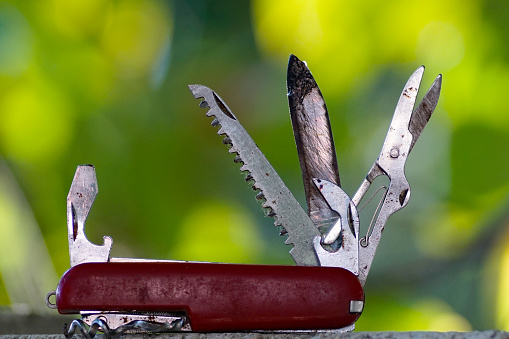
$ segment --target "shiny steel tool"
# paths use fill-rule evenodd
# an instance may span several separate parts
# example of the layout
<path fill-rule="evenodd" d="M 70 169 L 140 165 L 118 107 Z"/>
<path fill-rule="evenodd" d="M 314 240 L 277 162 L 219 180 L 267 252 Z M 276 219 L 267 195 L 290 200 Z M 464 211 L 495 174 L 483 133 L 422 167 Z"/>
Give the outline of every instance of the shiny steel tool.
<path fill-rule="evenodd" d="M 250 331 L 287 331 L 352 330 L 364 307 L 364 284 L 388 216 L 407 205 L 410 195 L 410 188 L 404 174 L 404 166 L 408 155 L 435 108 L 440 94 L 441 80 L 440 74 L 414 112 L 413 108 L 424 69 L 420 67 L 409 79 L 400 97 L 385 141 L 380 154 L 358 190 L 352 198 L 341 189 L 337 162 L 327 109 L 320 91 L 307 66 L 292 54 L 288 68 L 288 97 L 292 122 L 303 178 L 308 209 L 306 213 L 226 104 L 213 90 L 201 85 L 189 85 L 194 98 L 201 98 L 200 108 L 209 108 L 206 115 L 214 118 L 211 125 L 219 127 L 218 134 L 223 135 L 230 152 L 236 154 L 235 161 L 242 163 L 241 171 L 247 172 L 246 180 L 251 182 L 268 215 L 275 218 L 275 225 L 281 226 L 281 234 L 287 236 L 285 243 L 293 245 L 290 253 L 298 266 L 243 265 L 155 260 L 110 257 L 112 239 L 104 236 L 104 244 L 98 247 L 87 240 L 84 230 L 85 221 L 98 191 L 94 166 L 78 166 L 67 200 L 69 251 L 72 266 L 61 279 L 56 290 L 49 293 L 45 303 L 64 314 L 81 313 L 83 320 L 75 320 L 65 333 L 69 336 L 78 331 L 91 338 L 98 330 L 109 336 L 131 331 L 154 332 L 181 331 L 212 332 Z M 359 205 L 375 178 L 382 175 L 389 177 L 390 182 L 364 237 L 360 237 Z M 56 303 L 49 301 L 54 294 Z"/>
<path fill-rule="evenodd" d="M 341 189 L 335 149 L 326 105 L 318 86 L 305 63 L 292 54 L 289 61 L 287 81 L 290 114 L 302 172 L 308 209 L 306 214 L 228 107 L 213 90 L 201 85 L 189 85 L 195 98 L 202 98 L 201 106 L 210 108 L 206 115 L 215 118 L 211 125 L 219 127 L 218 134 L 225 136 L 224 142 L 230 145 L 229 152 L 237 154 L 235 161 L 243 164 L 240 169 L 247 172 L 246 180 L 253 181 L 253 188 L 260 191 L 257 197 L 264 200 L 263 207 L 268 210 L 268 215 L 275 217 L 275 225 L 282 227 L 282 234 L 289 236 L 285 243 L 294 245 L 290 252 L 297 265 L 313 265 L 339 267 L 344 268 L 356 275 L 363 286 L 388 217 L 406 205 L 410 197 L 410 187 L 405 177 L 404 168 L 407 157 L 435 109 L 440 95 L 442 76 L 438 76 L 415 110 L 413 109 L 424 70 L 422 65 L 410 77 L 401 94 L 388 132 L 380 154 L 352 199 Z M 364 237 L 359 236 L 360 223 L 357 209 L 374 179 L 381 175 L 389 177 L 390 183 Z"/>
<path fill-rule="evenodd" d="M 360 316 L 359 303 L 363 304 L 364 297 L 362 288 L 357 278 L 347 270 L 335 267 L 246 265 L 109 257 L 112 239 L 104 236 L 104 244 L 100 246 L 89 243 L 84 232 L 84 224 L 98 190 L 95 169 L 92 165 L 84 165 L 77 168 L 67 200 L 69 249 L 72 267 L 63 275 L 55 291 L 48 293 L 46 304 L 64 314 L 80 313 L 83 320 L 75 320 L 66 333 L 67 337 L 78 331 L 87 336 L 92 336 L 99 330 L 110 335 L 136 331 L 160 332 L 177 331 L 208 332 L 258 330 L 314 330 L 343 327 L 354 322 Z M 316 286 L 321 286 L 324 290 L 316 291 Z M 50 302 L 54 295 L 56 303 Z"/>

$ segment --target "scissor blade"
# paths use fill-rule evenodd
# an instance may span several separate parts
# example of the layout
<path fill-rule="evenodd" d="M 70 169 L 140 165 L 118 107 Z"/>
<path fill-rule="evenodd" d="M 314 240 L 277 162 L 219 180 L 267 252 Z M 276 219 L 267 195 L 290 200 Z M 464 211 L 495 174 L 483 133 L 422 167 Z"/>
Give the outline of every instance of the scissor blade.
<path fill-rule="evenodd" d="M 433 96 L 440 86 L 441 77 L 439 76 L 430 90 L 426 95 L 423 103 L 413 114 L 413 109 L 420 84 L 423 75 L 424 67 L 420 66 L 412 75 L 407 82 L 399 100 L 388 132 L 381 153 L 353 198 L 352 201 L 357 205 L 368 190 L 374 178 L 380 175 L 385 175 L 390 179 L 390 183 L 386 190 L 383 202 L 372 228 L 372 233 L 367 235 L 359 251 L 359 281 L 364 285 L 372 263 L 374 256 L 387 220 L 392 214 L 406 206 L 410 197 L 410 186 L 405 176 L 404 169 L 406 161 L 412 145 L 417 139 L 423 128 L 429 119 L 431 112 L 423 112 L 424 108 L 433 110 L 436 105 Z"/>
<path fill-rule="evenodd" d="M 409 126 L 413 110 L 424 71 L 424 66 L 421 66 L 411 75 L 406 84 L 401 94 L 395 110 L 391 126 L 389 130 L 388 135 L 389 136 L 394 128 L 400 126 L 405 126 L 406 129 Z"/>
<path fill-rule="evenodd" d="M 398 174 L 404 176 L 404 166 L 409 150 L 411 142 L 413 137 L 409 130 L 410 121 L 412 116 L 417 95 L 424 72 L 424 66 L 420 66 L 409 78 L 400 96 L 388 131 L 380 154 L 372 168 L 368 174 L 367 178 L 371 182 L 376 175 L 382 174 L 382 171 L 390 176 Z M 356 194 L 353 200 L 357 204 Z"/>
<path fill-rule="evenodd" d="M 410 147 L 409 153 L 410 152 L 430 118 L 437 105 L 441 91 L 442 75 L 438 75 L 434 82 L 422 100 L 413 114 L 410 120 L 409 129 L 413 137 Z"/>
<path fill-rule="evenodd" d="M 334 144 L 326 105 L 318 86 L 306 64 L 294 55 L 290 55 L 287 74 L 287 82 L 288 96 L 291 120 L 301 168 L 304 185 L 309 217 L 316 226 L 324 232 L 339 219 L 337 215 L 329 206 L 313 182 L 313 178 L 318 178 L 329 181 L 340 186 L 340 181 Z"/>

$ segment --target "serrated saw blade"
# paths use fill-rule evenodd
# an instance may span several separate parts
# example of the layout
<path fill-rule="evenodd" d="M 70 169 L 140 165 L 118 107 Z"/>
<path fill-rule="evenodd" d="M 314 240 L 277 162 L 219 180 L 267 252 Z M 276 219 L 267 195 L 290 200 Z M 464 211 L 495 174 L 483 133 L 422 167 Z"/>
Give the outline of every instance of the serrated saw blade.
<path fill-rule="evenodd" d="M 206 86 L 198 85 L 188 85 L 195 99 L 202 98 L 203 100 L 199 106 L 203 108 L 210 107 L 206 115 L 215 118 L 212 123 L 213 127 L 219 125 L 218 135 L 225 135 L 225 143 L 232 145 L 228 152 L 238 154 L 234 161 L 242 163 L 240 170 L 249 172 L 246 179 L 254 181 L 253 188 L 259 190 L 257 198 L 263 200 L 263 207 L 269 210 L 268 215 L 275 218 L 275 226 L 281 226 L 286 230 L 288 237 L 285 244 L 294 244 L 290 253 L 297 265 L 320 266 L 314 250 L 313 243 L 314 237 L 321 235 L 311 220 L 255 143 L 227 106 L 217 94 Z"/>

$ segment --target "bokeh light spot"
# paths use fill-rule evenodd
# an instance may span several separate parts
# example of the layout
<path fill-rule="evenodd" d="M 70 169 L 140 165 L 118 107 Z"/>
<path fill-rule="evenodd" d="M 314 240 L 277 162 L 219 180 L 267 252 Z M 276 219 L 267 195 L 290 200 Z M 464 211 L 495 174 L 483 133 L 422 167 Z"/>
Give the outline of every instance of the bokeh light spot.
<path fill-rule="evenodd" d="M 432 258 L 453 258 L 461 255 L 467 246 L 471 245 L 477 235 L 482 229 L 480 220 L 482 215 L 477 209 L 465 209 L 453 206 L 437 205 L 433 205 L 429 209 L 435 215 L 434 222 L 430 225 L 429 220 L 426 216 L 430 211 L 422 213 L 422 220 L 418 220 L 416 227 L 417 232 L 419 236 L 415 238 L 417 248 L 424 254 Z"/>
<path fill-rule="evenodd" d="M 69 144 L 69 140 L 73 128 L 70 115 L 71 111 L 69 106 L 64 97 L 58 92 L 50 89 L 49 83 L 26 84 L 15 88 L 5 94 L 0 101 L 0 145 L 7 156 L 16 160 L 30 162 L 48 161 L 60 155 Z"/>
<path fill-rule="evenodd" d="M 428 24 L 420 31 L 416 50 L 417 60 L 428 66 L 438 69 L 444 72 L 454 67 L 460 63 L 464 56 L 465 48 L 463 36 L 457 27 L 450 23 L 434 21 Z"/>
<path fill-rule="evenodd" d="M 121 76 L 130 77 L 146 76 L 151 73 L 155 63 L 159 60 L 161 53 L 164 53 L 172 34 L 173 26 L 168 7 L 161 1 L 128 0 L 116 3 L 110 11 L 108 21 L 102 39 L 102 46 L 106 53 L 112 57 L 116 64 Z"/>
<path fill-rule="evenodd" d="M 81 39 L 89 37 L 95 37 L 104 27 L 109 1 L 103 0 L 75 0 L 71 1 L 61 0 L 52 0 L 48 3 L 44 1 L 45 11 L 48 13 L 44 17 L 59 33 L 73 39 Z"/>
<path fill-rule="evenodd" d="M 55 74 L 65 85 L 67 92 L 73 92 L 74 96 L 83 102 L 91 104 L 100 103 L 104 102 L 113 86 L 114 73 L 112 69 L 112 61 L 94 46 L 82 46 L 61 51 L 54 59 L 60 71 Z"/>
<path fill-rule="evenodd" d="M 32 60 L 33 49 L 32 48 L 32 34 L 29 26 L 24 16 L 13 6 L 6 3 L 0 3 L 0 74 L 11 76 L 18 76 L 26 71 Z"/>
<path fill-rule="evenodd" d="M 499 268 L 498 275 L 499 277 L 497 289 L 496 306 L 496 318 L 497 324 L 499 328 L 505 330 L 509 330 L 509 292 L 508 288 L 509 284 L 509 236 L 504 237 L 506 241 L 504 247 L 500 254 L 499 261 Z"/>
<path fill-rule="evenodd" d="M 364 6 L 349 2 L 347 6 L 343 1 L 278 1 L 258 0 L 252 2 L 253 18 L 256 41 L 261 51 L 267 57 L 282 62 L 286 61 L 290 54 L 294 54 L 303 60 L 307 61 L 314 75 L 319 79 L 320 87 L 333 92 L 346 91 L 352 84 L 352 79 L 358 76 L 358 72 L 365 72 L 369 63 L 371 41 L 364 28 L 369 22 L 369 15 L 364 16 Z M 345 46 L 355 46 L 355 48 L 345 48 Z"/>
<path fill-rule="evenodd" d="M 453 331 L 471 331 L 472 329 L 471 325 L 464 317 L 457 313 L 448 305 L 439 299 L 432 298 L 428 299 L 420 300 L 412 306 L 421 313 L 426 320 L 427 324 L 423 330 L 442 332 Z"/>
<path fill-rule="evenodd" d="M 249 213 L 241 207 L 222 204 L 215 202 L 207 202 L 192 210 L 183 223 L 178 240 L 171 253 L 172 259 L 185 260 L 242 263 L 254 263 L 263 249 L 263 242 L 254 222 L 249 217 Z"/>
<path fill-rule="evenodd" d="M 440 299 L 431 297 L 420 298 L 411 302 L 406 298 L 391 297 L 389 292 L 387 295 L 371 295 L 362 315 L 356 324 L 356 329 L 360 331 L 450 331 L 470 331 L 472 328 L 469 322 L 462 316 L 453 310 L 450 306 Z"/>

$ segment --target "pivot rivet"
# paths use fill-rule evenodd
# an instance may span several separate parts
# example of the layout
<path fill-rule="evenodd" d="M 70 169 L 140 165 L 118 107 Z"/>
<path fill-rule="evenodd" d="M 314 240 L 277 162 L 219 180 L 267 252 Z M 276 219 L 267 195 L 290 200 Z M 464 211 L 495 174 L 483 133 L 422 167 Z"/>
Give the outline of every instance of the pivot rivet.
<path fill-rule="evenodd" d="M 391 149 L 389 154 L 390 154 L 391 159 L 392 158 L 398 158 L 399 156 L 399 152 L 398 148 L 395 147 Z"/>

